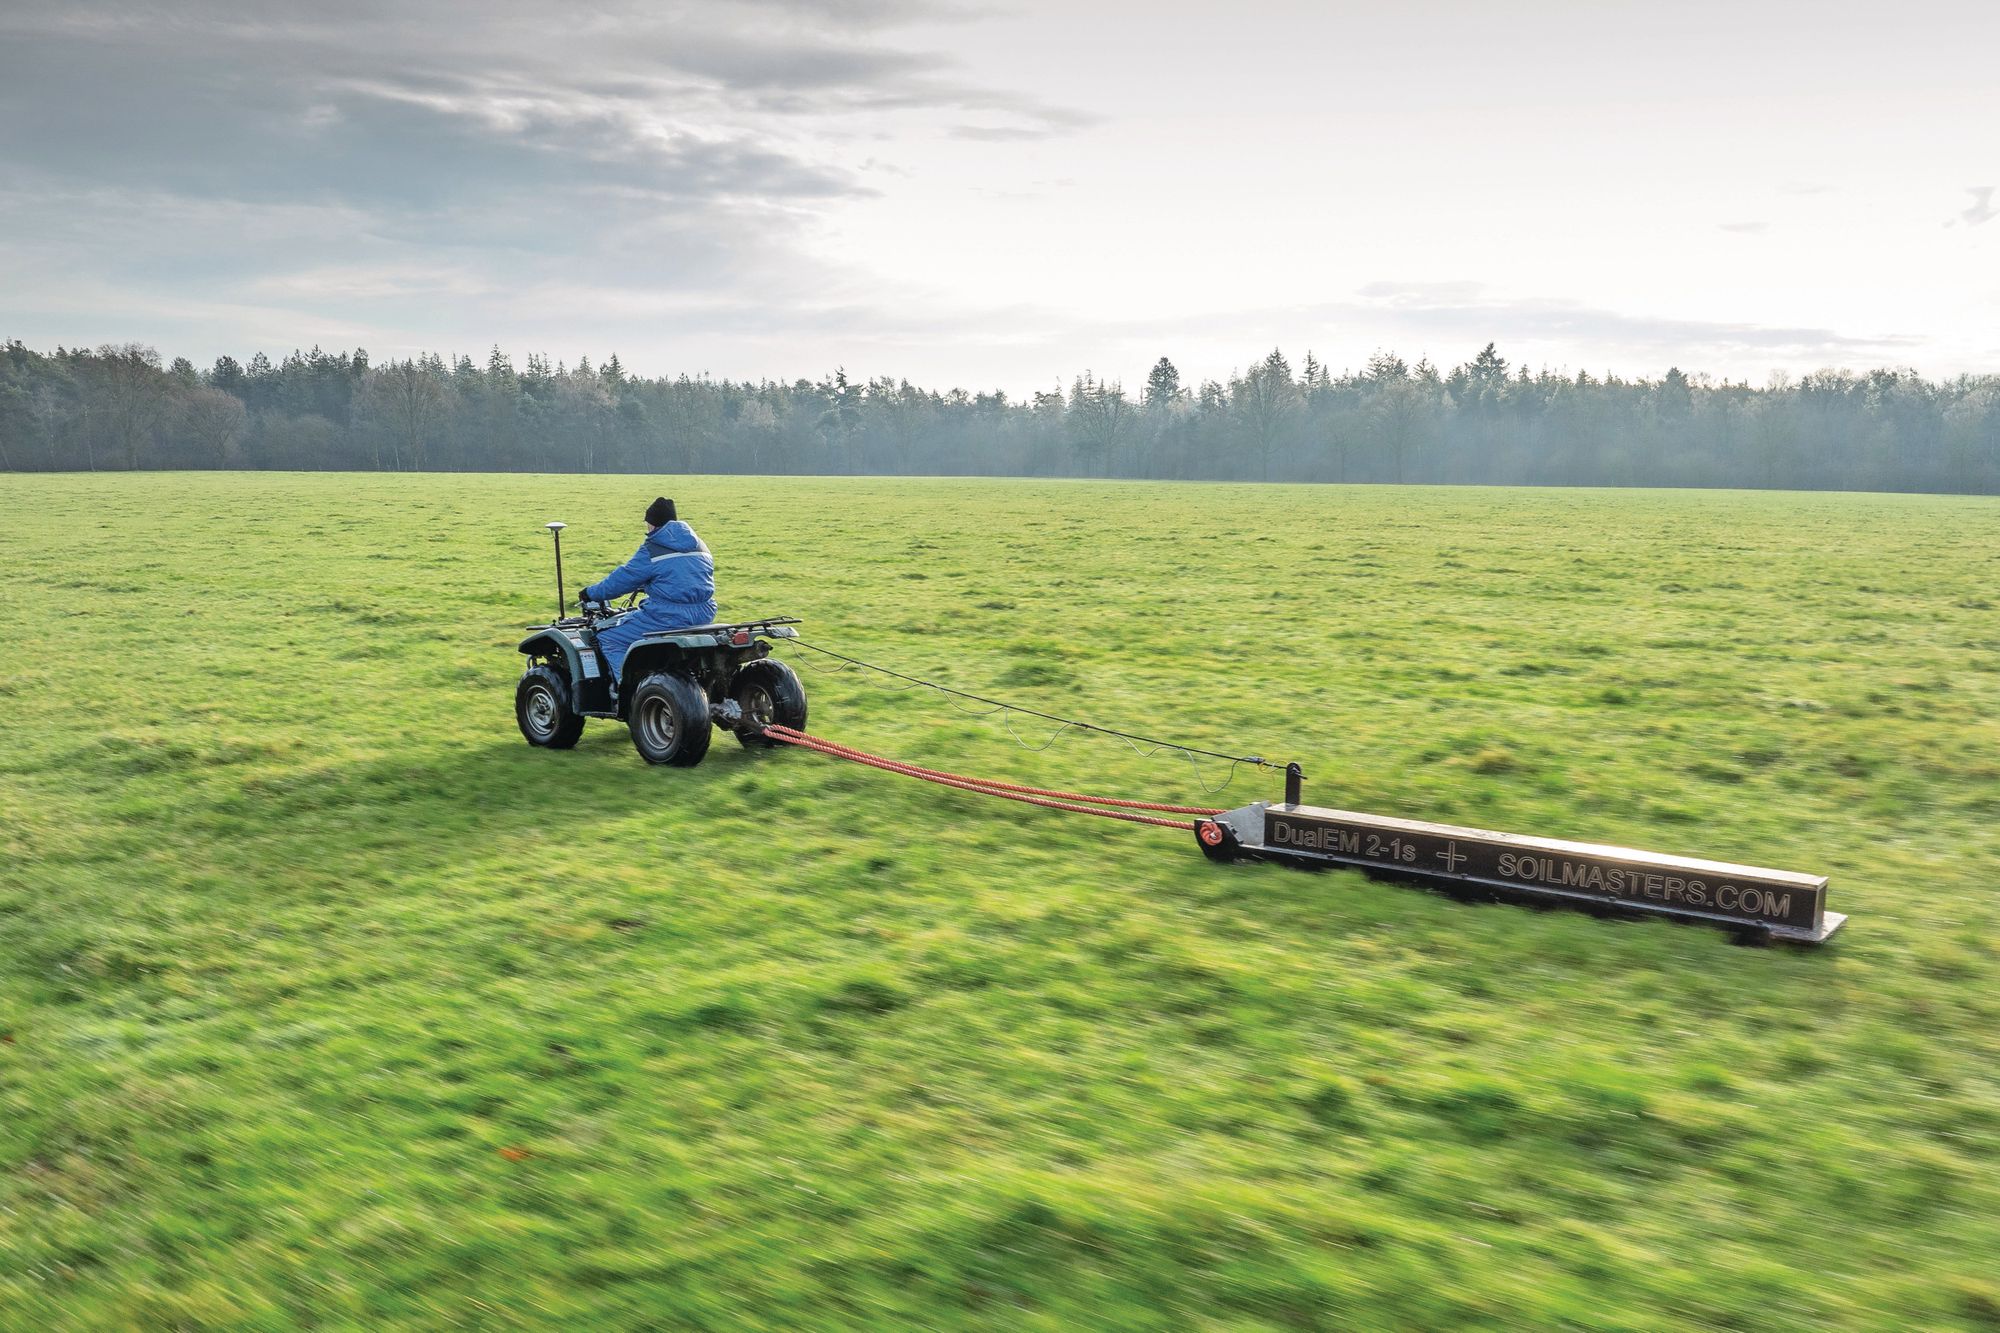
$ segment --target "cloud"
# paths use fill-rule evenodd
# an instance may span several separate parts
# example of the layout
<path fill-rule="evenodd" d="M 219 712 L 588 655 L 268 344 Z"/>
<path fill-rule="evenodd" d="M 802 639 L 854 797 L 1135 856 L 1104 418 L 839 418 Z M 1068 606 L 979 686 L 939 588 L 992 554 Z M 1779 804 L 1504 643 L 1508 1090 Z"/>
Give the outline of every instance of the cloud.
<path fill-rule="evenodd" d="M 1691 350 L 1725 362 L 1752 352 L 1802 358 L 1886 354 L 1921 345 L 1921 340 L 1903 335 L 1852 335 L 1825 328 L 1774 326 L 1745 322 L 1694 320 L 1627 313 L 1558 298 L 1515 298 L 1487 295 L 1479 284 L 1376 284 L 1363 289 L 1364 305 L 1327 307 L 1325 314 L 1332 319 L 1374 318 L 1391 332 L 1448 336 L 1469 345 L 1491 339 L 1590 349 L 1617 356 L 1687 356 Z"/>
<path fill-rule="evenodd" d="M 1992 199 L 1996 188 L 1992 186 L 1967 187 L 1967 193 L 1973 196 L 1974 203 L 1959 213 L 1958 218 L 1970 226 L 1980 226 L 2000 215 L 2000 211 L 1993 208 Z"/>
<path fill-rule="evenodd" d="M 1718 224 L 1720 229 L 1728 232 L 1740 234 L 1760 234 L 1768 231 L 1770 223 L 1763 221 L 1739 221 Z"/>
<path fill-rule="evenodd" d="M 9 316 L 50 315 L 50 335 L 72 337 L 86 291 L 116 332 L 164 337 L 187 322 L 161 317 L 176 308 L 239 324 L 248 338 L 292 320 L 284 341 L 362 327 L 424 331 L 511 321 L 589 325 L 603 311 L 767 310 L 830 298 L 836 276 L 806 253 L 819 221 L 842 202 L 871 198 L 891 165 L 874 159 L 899 127 L 973 118 L 1002 135 L 1042 138 L 1091 123 L 1083 113 L 968 78 L 955 58 L 899 40 L 905 26 L 965 18 L 972 10 L 926 0 L 752 0 L 740 4 L 605 0 L 578 11 L 531 0 L 488 0 L 475 18 L 453 7 L 364 0 L 308 11 L 204 0 L 158 5 L 85 0 L 71 5 L 0 7 L 0 269 L 9 272 Z"/>
<path fill-rule="evenodd" d="M 177 127 L 221 129 L 224 140 L 183 139 L 181 149 L 205 157 L 227 148 L 237 116 L 256 116 L 292 122 L 326 114 L 330 100 L 374 94 L 485 112 L 493 134 L 512 129 L 525 103 L 543 115 L 582 110 L 640 133 L 673 123 L 740 132 L 781 129 L 768 120 L 900 112 L 970 112 L 992 115 L 1005 124 L 1046 134 L 1091 123 L 1084 113 L 964 78 L 955 57 L 893 43 L 887 30 L 914 18 L 950 15 L 942 6 L 907 3 L 777 4 L 605 3 L 578 15 L 519 0 L 491 0 L 473 23 L 448 6 L 391 6 L 366 0 L 328 11 L 329 18 L 269 21 L 234 4 L 187 2 L 162 10 L 87 2 L 0 17 L 0 101 L 18 116 L 14 137 L 26 145 L 25 123 L 54 141 L 47 149 L 107 147 L 107 129 L 147 132 L 143 106 Z M 99 91 L 110 93 L 110 107 L 92 106 Z"/>
<path fill-rule="evenodd" d="M 1379 281 L 1369 283 L 1360 288 L 1356 294 L 1367 300 L 1394 307 L 1403 306 L 1428 307 L 1443 304 L 1465 303 L 1474 300 L 1485 289 L 1483 284 L 1471 281 L 1451 281 L 1405 282 Z"/>
<path fill-rule="evenodd" d="M 256 56 L 196 42 L 178 55 L 144 43 L 64 37 L 0 44 L 0 154 L 16 172 L 174 191 L 201 198 L 338 200 L 388 210 L 436 210 L 558 193 L 572 198 L 608 188 L 649 191 L 662 201 L 718 199 L 788 203 L 866 192 L 848 174 L 742 124 L 732 124 L 656 90 L 651 96 L 622 95 L 491 69 L 364 72 L 346 69 L 339 50 L 309 62 L 307 51 L 285 44 Z M 87 99 L 67 96 L 79 86 L 94 90 Z"/>
<path fill-rule="evenodd" d="M 1001 126 L 959 125 L 951 128 L 949 133 L 952 138 L 985 142 L 1027 142 L 1043 140 L 1063 131 L 1059 128 L 1051 125 L 1035 126 Z"/>
<path fill-rule="evenodd" d="M 1413 361 L 1424 356 L 1446 367 L 1468 359 L 1491 340 L 1515 363 L 1656 376 L 1669 366 L 1739 377 L 1762 375 L 1776 363 L 1803 370 L 1832 365 L 1860 366 L 1899 362 L 1923 341 L 1898 334 L 1855 334 L 1832 329 L 1683 319 L 1616 310 L 1579 301 L 1501 295 L 1474 281 L 1370 282 L 1351 299 L 1306 304 L 1195 311 L 1169 318 L 1079 318 L 1074 312 L 1026 303 L 987 308 L 970 317 L 959 311 L 903 307 L 893 316 L 863 300 L 832 304 L 800 317 L 812 328 L 837 334 L 849 348 L 884 350 L 874 361 L 853 355 L 848 366 L 899 374 L 899 359 L 920 348 L 974 348 L 983 374 L 1008 374 L 1012 390 L 1037 382 L 1017 371 L 1047 364 L 1036 351 L 1057 344 L 1073 347 L 1072 364 L 1125 368 L 1125 381 L 1134 383 L 1162 353 L 1171 356 L 1187 375 L 1212 374 L 1276 344 L 1295 359 L 1311 348 L 1336 368 L 1358 368 L 1373 349 L 1389 348 Z"/>
<path fill-rule="evenodd" d="M 1858 366 L 1900 362 L 1925 341 L 1894 333 L 1857 333 L 1827 328 L 1679 318 L 1622 310 L 1561 298 L 1505 295 L 1471 280 L 1372 281 L 1346 300 L 1193 312 L 1171 319 L 1094 321 L 1084 333 L 1062 313 L 1022 306 L 983 315 L 978 327 L 996 347 L 1004 340 L 1087 342 L 1077 362 L 1143 368 L 1164 352 L 1189 372 L 1199 365 L 1241 364 L 1242 356 L 1277 344 L 1295 358 L 1311 348 L 1336 368 L 1358 368 L 1371 350 L 1388 348 L 1413 361 L 1424 356 L 1444 367 L 1469 359 L 1491 340 L 1516 364 L 1648 375 L 1672 366 L 1730 376 L 1762 375 L 1775 364 L 1803 370 L 1832 365 Z"/>

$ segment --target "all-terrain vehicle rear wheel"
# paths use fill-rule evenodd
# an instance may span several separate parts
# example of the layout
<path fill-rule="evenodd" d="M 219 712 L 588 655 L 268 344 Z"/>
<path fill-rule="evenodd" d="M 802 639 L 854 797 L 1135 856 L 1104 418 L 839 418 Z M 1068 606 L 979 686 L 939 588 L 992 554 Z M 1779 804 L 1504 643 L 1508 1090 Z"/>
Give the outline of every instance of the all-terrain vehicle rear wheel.
<path fill-rule="evenodd" d="M 709 704 L 701 688 L 689 679 L 663 671 L 644 677 L 632 694 L 627 722 L 633 742 L 640 755 L 648 762 L 689 768 L 699 763 L 708 751 L 712 735 Z"/>
<path fill-rule="evenodd" d="M 576 745 L 584 729 L 585 719 L 571 708 L 569 682 L 560 672 L 547 665 L 538 665 L 526 670 L 517 687 L 517 721 L 524 738 L 533 746 L 568 750 Z"/>
<path fill-rule="evenodd" d="M 807 706 L 804 688 L 797 674 L 785 663 L 767 658 L 747 664 L 735 673 L 729 684 L 729 695 L 742 709 L 745 720 L 757 728 L 775 724 L 802 731 L 807 722 Z M 737 738 L 746 748 L 772 748 L 780 743 L 749 730 L 737 731 Z"/>

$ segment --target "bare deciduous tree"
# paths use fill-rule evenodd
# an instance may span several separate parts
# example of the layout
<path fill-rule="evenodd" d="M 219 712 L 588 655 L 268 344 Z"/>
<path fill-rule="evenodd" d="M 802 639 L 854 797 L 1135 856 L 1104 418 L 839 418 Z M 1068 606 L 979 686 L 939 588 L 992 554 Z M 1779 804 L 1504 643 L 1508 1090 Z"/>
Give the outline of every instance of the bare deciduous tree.
<path fill-rule="evenodd" d="M 1969 492 L 1980 488 L 1980 473 L 1992 474 L 2000 459 L 2000 386 L 1988 385 L 1973 390 L 1950 407 L 1945 415 L 1950 461 L 1957 490 Z"/>
<path fill-rule="evenodd" d="M 1099 382 L 1088 372 L 1073 383 L 1067 418 L 1072 437 L 1072 445 L 1085 464 L 1086 473 L 1094 471 L 1097 464 L 1107 464 L 1116 457 L 1118 447 L 1130 430 L 1134 415 L 1133 406 L 1118 381 Z"/>
<path fill-rule="evenodd" d="M 583 472 L 597 471 L 606 442 L 613 433 L 617 416 L 617 402 L 612 392 L 598 375 L 588 370 L 586 362 L 557 381 L 557 400 L 571 425 L 570 433 L 580 446 L 580 462 Z"/>
<path fill-rule="evenodd" d="M 200 387 L 187 392 L 179 405 L 179 420 L 182 432 L 217 469 L 228 466 L 231 449 L 241 437 L 247 424 L 248 413 L 241 400 L 231 393 L 213 387 Z"/>
<path fill-rule="evenodd" d="M 1271 460 L 1288 423 L 1299 407 L 1300 395 L 1288 362 L 1279 350 L 1275 349 L 1232 386 L 1233 405 L 1259 458 L 1261 480 L 1269 481 Z"/>
<path fill-rule="evenodd" d="M 139 343 L 100 346 L 92 363 L 86 389 L 97 401 L 101 421 L 131 470 L 141 468 L 143 450 L 169 406 L 169 383 L 156 350 Z"/>
<path fill-rule="evenodd" d="M 1386 383 L 1377 402 L 1377 414 L 1383 439 L 1388 446 L 1393 464 L 1393 480 L 1400 485 L 1406 478 L 1406 460 L 1427 436 L 1441 405 L 1436 388 L 1417 378 L 1400 378 Z"/>
<path fill-rule="evenodd" d="M 439 364 L 409 360 L 374 367 L 362 379 L 363 410 L 385 428 L 392 445 L 391 467 L 397 470 L 422 468 L 426 452 L 443 425 L 452 391 Z"/>
<path fill-rule="evenodd" d="M 779 436 L 779 423 L 777 415 L 767 403 L 753 399 L 744 403 L 737 416 L 738 431 L 744 442 L 744 452 L 752 472 L 762 471 L 766 465 L 768 452 Z"/>

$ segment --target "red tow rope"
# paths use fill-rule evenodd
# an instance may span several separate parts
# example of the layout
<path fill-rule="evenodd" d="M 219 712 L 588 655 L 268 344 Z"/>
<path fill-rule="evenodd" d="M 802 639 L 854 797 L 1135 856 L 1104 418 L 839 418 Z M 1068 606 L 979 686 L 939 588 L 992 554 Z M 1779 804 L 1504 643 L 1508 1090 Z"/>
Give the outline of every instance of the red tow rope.
<path fill-rule="evenodd" d="M 978 794 L 984 794 L 1043 807 L 1149 825 L 1187 830 L 1195 828 L 1193 821 L 1160 818 L 1132 811 L 1147 811 L 1204 816 L 1221 813 L 1220 809 L 1144 802 L 1031 787 L 939 771 L 877 756 L 775 724 L 764 727 L 762 734 L 774 740 L 887 771 Z"/>

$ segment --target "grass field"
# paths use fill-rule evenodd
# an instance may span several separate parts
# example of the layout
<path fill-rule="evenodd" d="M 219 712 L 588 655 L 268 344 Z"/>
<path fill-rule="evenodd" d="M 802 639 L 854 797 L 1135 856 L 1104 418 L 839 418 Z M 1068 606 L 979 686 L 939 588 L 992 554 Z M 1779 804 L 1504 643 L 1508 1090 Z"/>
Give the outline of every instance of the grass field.
<path fill-rule="evenodd" d="M 342 1326 L 1260 1328 L 1495 1326 L 1994 1327 L 2000 1306 L 2000 503 L 1936 497 L 893 481 L 232 475 L 0 477 L 0 718 L 0 1327 Z M 544 519 L 566 518 L 572 588 L 631 553 L 644 500 L 667 489 L 717 552 L 725 614 L 797 613 L 826 645 L 1069 714 L 1304 763 L 1308 800 L 1829 873 L 1848 929 L 1825 949 L 1747 948 L 1710 929 L 1466 903 L 1346 875 L 1207 864 L 1186 835 L 1042 813 L 794 753 L 749 755 L 723 738 L 698 770 L 647 769 L 619 727 L 595 721 L 573 753 L 530 750 L 511 718 L 520 628 L 553 603 Z M 814 730 L 863 748 L 970 772 L 1197 803 L 1223 775 L 1078 737 L 1036 754 L 936 696 L 805 669 Z M 1219 804 L 1277 794 L 1269 776 L 1241 772 Z"/>

